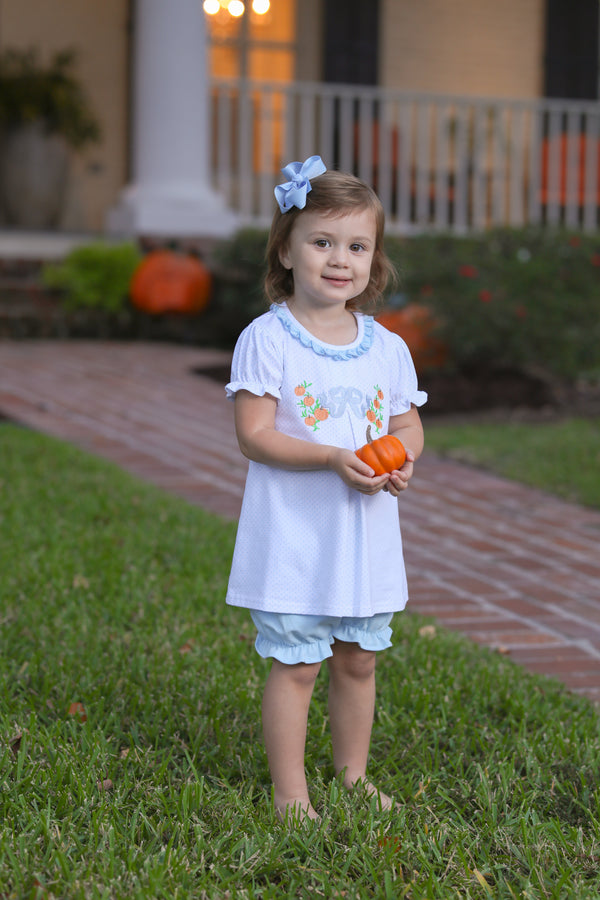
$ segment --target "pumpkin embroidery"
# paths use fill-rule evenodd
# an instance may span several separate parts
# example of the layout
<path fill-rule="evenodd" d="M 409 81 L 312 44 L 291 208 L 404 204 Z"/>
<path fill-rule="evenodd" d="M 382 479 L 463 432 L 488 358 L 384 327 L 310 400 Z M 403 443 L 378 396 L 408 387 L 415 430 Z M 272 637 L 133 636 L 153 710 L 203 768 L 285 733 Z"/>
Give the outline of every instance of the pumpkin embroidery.
<path fill-rule="evenodd" d="M 294 390 L 295 395 L 300 398 L 297 404 L 301 409 L 301 415 L 306 426 L 312 428 L 313 432 L 319 429 L 320 423 L 328 419 L 329 415 L 329 410 L 323 406 L 310 390 L 312 383 L 305 381 L 303 383 L 296 386 Z"/>
<path fill-rule="evenodd" d="M 366 412 L 366 417 L 369 423 L 375 426 L 377 433 L 381 433 L 383 426 L 383 405 L 384 393 L 378 385 L 374 385 L 375 394 L 373 398 L 370 402 Z"/>

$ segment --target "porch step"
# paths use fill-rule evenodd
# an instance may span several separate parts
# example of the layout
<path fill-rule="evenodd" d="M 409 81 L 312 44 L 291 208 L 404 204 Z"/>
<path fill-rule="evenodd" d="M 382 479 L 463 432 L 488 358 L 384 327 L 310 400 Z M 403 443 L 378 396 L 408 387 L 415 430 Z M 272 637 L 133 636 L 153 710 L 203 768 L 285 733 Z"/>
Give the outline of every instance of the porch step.
<path fill-rule="evenodd" d="M 35 232 L 12 230 L 0 230 L 0 265 L 8 263 L 40 265 L 46 262 L 61 260 L 75 247 L 102 239 L 102 235 L 86 234 L 71 234 L 52 232 Z"/>

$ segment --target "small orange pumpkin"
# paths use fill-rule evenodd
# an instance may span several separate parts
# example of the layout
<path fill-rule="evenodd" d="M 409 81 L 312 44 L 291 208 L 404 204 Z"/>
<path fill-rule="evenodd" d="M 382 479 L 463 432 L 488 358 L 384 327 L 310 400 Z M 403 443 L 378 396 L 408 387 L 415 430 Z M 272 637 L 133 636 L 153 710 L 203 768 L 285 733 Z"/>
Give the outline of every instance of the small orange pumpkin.
<path fill-rule="evenodd" d="M 447 348 L 445 344 L 435 333 L 437 323 L 433 313 L 429 307 L 418 303 L 411 303 L 400 309 L 393 309 L 385 310 L 377 317 L 377 321 L 389 330 L 401 336 L 408 346 L 416 369 L 419 374 L 428 369 L 440 368 L 447 360 Z"/>
<path fill-rule="evenodd" d="M 369 465 L 374 471 L 375 475 L 381 475 L 401 468 L 406 458 L 406 451 L 401 441 L 393 435 L 385 435 L 380 438 L 373 440 L 371 434 L 371 426 L 369 425 L 366 432 L 367 442 L 364 446 L 355 451 L 358 458 Z"/>
<path fill-rule="evenodd" d="M 130 295 L 133 305 L 148 314 L 183 313 L 191 314 L 201 312 L 209 302 L 212 283 L 211 272 L 198 258 L 168 250 L 160 249 L 152 251 L 143 259 L 134 272 L 130 287 Z"/>

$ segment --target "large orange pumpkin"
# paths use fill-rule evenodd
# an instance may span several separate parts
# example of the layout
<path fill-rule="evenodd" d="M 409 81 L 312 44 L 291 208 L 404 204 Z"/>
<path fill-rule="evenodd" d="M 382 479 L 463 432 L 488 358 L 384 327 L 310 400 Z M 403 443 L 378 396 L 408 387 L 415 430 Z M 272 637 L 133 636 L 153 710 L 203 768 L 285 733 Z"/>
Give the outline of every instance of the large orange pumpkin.
<path fill-rule="evenodd" d="M 447 356 L 447 348 L 443 341 L 435 335 L 436 321 L 433 313 L 429 307 L 416 303 L 411 303 L 400 309 L 393 309 L 385 310 L 377 317 L 377 321 L 389 330 L 401 336 L 408 346 L 417 372 L 420 373 L 428 369 L 440 368 L 445 363 Z"/>
<path fill-rule="evenodd" d="M 393 435 L 385 435 L 377 439 L 373 440 L 371 436 L 371 427 L 370 424 L 367 428 L 367 443 L 355 452 L 359 459 L 368 464 L 374 471 L 375 475 L 381 475 L 401 468 L 406 458 L 406 451 L 401 441 Z"/>
<path fill-rule="evenodd" d="M 209 302 L 212 283 L 211 273 L 200 260 L 192 256 L 162 249 L 150 252 L 141 262 L 134 272 L 130 287 L 130 296 L 133 304 L 139 309 L 149 314 L 180 313 L 197 313 L 203 310 Z"/>

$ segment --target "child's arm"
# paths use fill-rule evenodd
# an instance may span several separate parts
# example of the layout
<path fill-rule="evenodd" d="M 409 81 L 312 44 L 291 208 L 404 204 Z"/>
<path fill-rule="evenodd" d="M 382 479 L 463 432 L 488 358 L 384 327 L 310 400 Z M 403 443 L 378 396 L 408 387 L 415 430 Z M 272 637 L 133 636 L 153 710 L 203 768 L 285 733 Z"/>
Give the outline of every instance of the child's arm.
<path fill-rule="evenodd" d="M 275 429 L 275 417 L 277 402 L 271 395 L 258 396 L 242 389 L 235 395 L 235 426 L 240 449 L 247 458 L 267 465 L 294 470 L 332 469 L 352 488 L 371 495 L 382 489 L 390 479 L 389 475 L 373 477 L 373 470 L 350 450 L 311 442 L 289 436 Z"/>
<path fill-rule="evenodd" d="M 424 433 L 418 410 L 412 405 L 410 410 L 403 414 L 391 417 L 389 423 L 389 433 L 400 439 L 406 450 L 406 461 L 400 470 L 396 470 L 391 476 L 387 488 L 392 495 L 397 496 L 401 491 L 405 490 L 413 473 L 414 463 L 422 453 L 424 442 Z"/>

